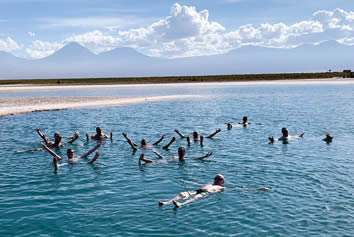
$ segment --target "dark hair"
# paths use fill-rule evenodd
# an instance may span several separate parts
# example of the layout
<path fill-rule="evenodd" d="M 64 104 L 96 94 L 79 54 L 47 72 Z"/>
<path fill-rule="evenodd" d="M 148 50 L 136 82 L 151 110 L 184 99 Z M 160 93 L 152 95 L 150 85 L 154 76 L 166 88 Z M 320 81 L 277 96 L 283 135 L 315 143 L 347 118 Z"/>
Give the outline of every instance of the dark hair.
<path fill-rule="evenodd" d="M 185 154 L 186 152 L 184 147 L 179 147 L 178 150 L 178 155 L 180 156 Z"/>
<path fill-rule="evenodd" d="M 147 145 L 147 141 L 144 139 L 141 140 L 141 145 Z"/>
<path fill-rule="evenodd" d="M 96 133 L 100 135 L 101 135 L 102 132 L 100 127 L 96 127 Z"/>
<path fill-rule="evenodd" d="M 198 138 L 199 135 L 197 131 L 194 131 L 193 134 L 193 138 L 195 138 L 193 139 Z"/>

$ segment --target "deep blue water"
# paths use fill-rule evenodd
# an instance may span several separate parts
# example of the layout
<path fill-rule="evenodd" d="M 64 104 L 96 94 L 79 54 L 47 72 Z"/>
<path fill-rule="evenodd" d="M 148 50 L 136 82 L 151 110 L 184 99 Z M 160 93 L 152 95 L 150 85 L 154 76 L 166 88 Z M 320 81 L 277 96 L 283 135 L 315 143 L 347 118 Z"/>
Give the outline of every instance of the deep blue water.
<path fill-rule="evenodd" d="M 1 149 L 0 170 L 0 236 L 154 236 L 158 235 L 189 236 L 354 236 L 354 208 L 353 196 L 354 190 L 354 145 L 354 85 L 288 86 L 238 86 L 201 88 L 148 89 L 135 92 L 141 95 L 192 94 L 209 95 L 199 99 L 166 101 L 113 107 L 67 110 L 35 113 L 4 117 L 0 118 L 0 145 Z M 104 132 L 113 131 L 113 142 L 106 141 L 99 150 L 101 155 L 94 165 L 83 164 L 64 166 L 54 173 L 51 156 L 43 151 L 20 153 L 14 151 L 40 146 L 40 139 L 33 128 L 39 127 L 50 138 L 56 130 L 66 137 L 79 129 L 81 137 L 78 142 L 56 151 L 64 157 L 67 148 L 73 148 L 78 156 L 95 146 L 94 142 L 86 143 L 84 136 L 86 132 L 93 134 L 96 126 L 101 126 Z M 186 162 L 163 162 L 139 167 L 138 158 L 142 151 L 134 153 L 121 135 L 121 131 L 126 131 L 129 137 L 137 143 L 145 137 L 151 144 L 164 133 L 168 136 L 161 144 L 166 144 L 177 129 L 190 136 L 195 129 L 205 136 L 212 132 L 220 127 L 222 131 L 213 139 L 206 139 L 203 147 L 193 143 L 189 148 L 181 138 L 166 151 L 157 146 L 160 153 L 169 156 L 176 155 L 179 145 L 187 148 Z M 218 172 L 224 175 L 226 189 L 223 193 L 214 194 L 178 209 L 170 205 L 159 208 L 157 202 L 171 199 L 180 192 L 200 188 L 190 182 L 204 184 L 211 183 Z M 278 143 L 268 144 L 267 136 L 280 137 L 282 127 L 288 127 L 290 135 L 305 133 L 305 138 L 291 141 L 287 144 Z M 225 122 L 239 122 L 245 114 L 253 124 L 248 127 L 226 130 Z M 239 190 L 234 187 L 262 187 L 272 187 L 268 192 Z M 327 130 L 335 137 L 330 145 L 321 140 Z M 188 159 L 210 152 L 214 152 L 212 156 L 203 161 Z M 146 150 L 145 157 L 157 160 L 150 150 Z M 93 94 L 81 90 L 80 95 Z M 119 94 L 130 94 L 123 90 Z M 115 91 L 105 94 L 116 95 Z M 264 125 L 254 125 L 259 121 Z M 29 96 L 24 93 L 16 96 Z M 95 95 L 102 93 L 98 89 Z"/>

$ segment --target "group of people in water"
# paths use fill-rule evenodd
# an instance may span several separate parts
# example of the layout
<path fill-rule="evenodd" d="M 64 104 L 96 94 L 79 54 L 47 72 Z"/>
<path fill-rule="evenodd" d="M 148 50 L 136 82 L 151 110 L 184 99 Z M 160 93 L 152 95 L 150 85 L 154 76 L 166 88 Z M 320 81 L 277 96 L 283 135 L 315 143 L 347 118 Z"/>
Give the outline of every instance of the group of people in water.
<path fill-rule="evenodd" d="M 55 171 L 60 167 L 68 164 L 81 163 L 93 164 L 97 160 L 101 153 L 96 152 L 93 158 L 84 162 L 80 162 L 80 159 L 86 159 L 100 147 L 102 146 L 102 141 L 109 138 L 112 142 L 113 138 L 113 135 L 111 131 L 109 136 L 103 133 L 100 127 L 96 127 L 96 134 L 90 136 L 90 135 L 86 133 L 86 137 L 87 143 L 90 139 L 97 141 L 96 146 L 78 158 L 74 157 L 74 149 L 67 149 L 67 158 L 66 162 L 59 164 L 58 160 L 64 160 L 51 149 L 55 148 L 59 148 L 63 146 L 62 137 L 58 132 L 55 132 L 53 141 L 47 137 L 37 128 L 35 129 L 43 141 L 41 143 L 43 147 L 24 150 L 27 151 L 32 151 L 44 149 L 50 153 L 53 157 L 53 163 Z M 176 197 L 166 202 L 160 201 L 157 203 L 161 206 L 173 203 L 176 207 L 180 207 L 184 205 L 206 196 L 210 193 L 220 192 L 224 190 L 224 177 L 220 174 L 215 176 L 213 184 L 208 184 L 197 190 L 179 193 Z M 132 141 L 124 131 L 122 135 L 134 151 L 141 149 L 142 150 L 151 149 L 152 151 L 159 159 L 185 161 L 185 157 L 186 151 L 184 147 L 179 147 L 177 151 L 178 155 L 171 157 L 163 157 L 154 147 L 161 143 L 166 137 L 164 133 L 153 145 L 149 145 L 145 139 L 141 139 L 140 146 Z M 289 136 L 288 129 L 286 128 L 281 128 L 282 136 L 276 140 L 273 136 L 268 137 L 269 143 L 273 143 L 276 141 L 281 141 L 286 144 L 290 139 L 302 138 L 304 133 L 294 136 Z M 197 131 L 193 131 L 192 138 L 182 134 L 179 130 L 175 129 L 175 131 L 182 139 L 186 139 L 188 145 L 191 145 L 191 140 L 203 146 L 204 136 L 201 136 Z M 228 131 L 235 127 L 246 127 L 251 124 L 248 120 L 247 116 L 244 116 L 242 122 L 236 124 L 226 123 Z M 140 153 L 138 164 L 140 165 L 154 163 L 158 163 L 158 161 L 154 161 L 145 157 L 144 153 Z M 65 142 L 71 144 L 79 138 L 79 132 L 75 132 L 73 136 L 66 137 L 67 141 Z M 328 143 L 332 142 L 333 138 L 327 131 L 323 140 Z M 168 144 L 162 147 L 163 149 L 167 149 L 176 141 L 176 137 L 172 137 Z M 212 151 L 194 159 L 202 160 L 213 155 Z M 217 128 L 216 131 L 205 137 L 208 138 L 212 138 L 222 130 Z M 264 187 L 253 189 L 253 190 L 266 191 L 270 190 L 270 188 Z M 180 200 L 187 200 L 183 202 L 176 202 Z M 263 125 L 260 123 L 256 123 L 256 125 Z"/>

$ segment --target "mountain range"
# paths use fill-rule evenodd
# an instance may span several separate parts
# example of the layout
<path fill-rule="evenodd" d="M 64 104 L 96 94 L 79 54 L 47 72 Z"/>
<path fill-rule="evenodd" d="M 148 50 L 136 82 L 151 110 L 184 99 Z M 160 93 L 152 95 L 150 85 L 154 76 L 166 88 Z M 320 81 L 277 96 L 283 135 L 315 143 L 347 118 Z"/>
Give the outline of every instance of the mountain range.
<path fill-rule="evenodd" d="M 114 77 L 175 76 L 245 74 L 272 73 L 320 72 L 331 71 L 339 71 L 354 68 L 354 46 L 343 45 L 335 41 L 328 41 L 318 45 L 307 44 L 295 48 L 285 49 L 254 46 L 245 46 L 231 51 L 225 54 L 168 59 L 146 56 L 131 48 L 118 48 L 96 55 L 86 48 L 77 43 L 70 43 L 51 55 L 42 59 L 32 60 L 15 57 L 11 54 L 0 51 L 0 79 L 21 79 L 44 78 L 81 78 Z"/>

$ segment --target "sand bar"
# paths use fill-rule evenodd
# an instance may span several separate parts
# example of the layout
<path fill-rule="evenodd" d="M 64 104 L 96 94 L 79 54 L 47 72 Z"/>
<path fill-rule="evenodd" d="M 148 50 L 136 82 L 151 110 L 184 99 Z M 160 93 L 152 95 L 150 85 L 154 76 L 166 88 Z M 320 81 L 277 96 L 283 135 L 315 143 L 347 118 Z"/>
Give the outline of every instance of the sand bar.
<path fill-rule="evenodd" d="M 146 103 L 157 101 L 166 100 L 187 99 L 198 98 L 202 97 L 198 95 L 171 95 L 169 96 L 161 96 L 139 97 L 127 97 L 129 98 L 106 96 L 108 97 L 79 97 L 57 98 L 0 98 L 0 117 L 5 116 L 25 113 L 45 111 L 56 110 L 72 109 L 77 108 L 98 107 L 105 106 L 114 106 L 127 104 Z"/>
<path fill-rule="evenodd" d="M 186 83 L 144 84 L 116 84 L 86 85 L 57 85 L 53 86 L 43 85 L 32 85 L 34 86 L 26 85 L 4 85 L 0 86 L 0 92 L 13 92 L 36 91 L 47 91 L 70 90 L 92 90 L 101 89 L 124 88 L 155 88 L 178 87 L 201 87 L 232 86 L 241 86 L 278 85 L 308 85 L 331 84 L 354 84 L 354 79 L 348 78 L 332 78 L 328 79 L 300 79 L 278 80 L 268 80 L 246 81 L 219 82 L 208 82 Z"/>

